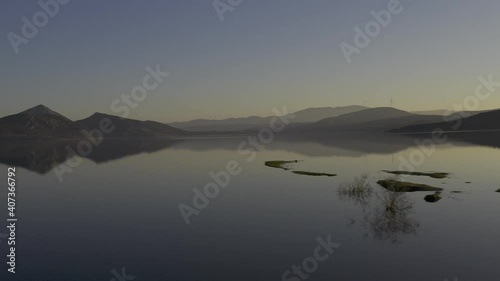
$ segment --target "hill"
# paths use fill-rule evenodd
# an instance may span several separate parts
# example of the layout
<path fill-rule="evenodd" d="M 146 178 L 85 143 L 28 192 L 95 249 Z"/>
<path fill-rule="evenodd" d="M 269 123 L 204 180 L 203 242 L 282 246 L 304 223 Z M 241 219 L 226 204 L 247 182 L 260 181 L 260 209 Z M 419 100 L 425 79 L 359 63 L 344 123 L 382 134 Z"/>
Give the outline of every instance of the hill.
<path fill-rule="evenodd" d="M 379 108 L 373 108 L 342 115 L 337 117 L 324 119 L 314 123 L 301 125 L 291 129 L 291 131 L 298 132 L 312 132 L 317 133 L 339 131 L 373 131 L 382 132 L 391 129 L 415 124 L 430 123 L 442 120 L 443 116 L 423 115 L 419 115 L 393 108 L 387 107 L 383 107 Z"/>
<path fill-rule="evenodd" d="M 497 121 L 500 120 L 500 110 L 495 110 L 477 114 L 467 118 L 461 119 L 460 126 L 457 126 L 459 121 L 458 120 L 446 122 L 437 122 L 429 124 L 424 124 L 402 127 L 402 128 L 390 130 L 389 132 L 394 133 L 418 133 L 431 132 L 436 129 L 440 129 L 451 132 L 456 131 L 487 131 L 500 130 L 500 123 Z"/>
<path fill-rule="evenodd" d="M 82 129 L 79 125 L 60 114 L 42 105 L 37 106 L 17 114 L 11 115 L 0 119 L 0 136 L 5 137 L 9 137 L 38 138 L 77 138 L 82 137 L 81 130 Z"/>
<path fill-rule="evenodd" d="M 156 137 L 185 135 L 187 133 L 183 130 L 179 129 L 157 122 L 151 121 L 142 121 L 118 117 L 101 113 L 96 113 L 88 118 L 76 121 L 77 124 L 88 130 L 96 129 L 100 128 L 100 122 L 104 119 L 109 119 L 114 127 L 113 131 L 104 137 Z"/>

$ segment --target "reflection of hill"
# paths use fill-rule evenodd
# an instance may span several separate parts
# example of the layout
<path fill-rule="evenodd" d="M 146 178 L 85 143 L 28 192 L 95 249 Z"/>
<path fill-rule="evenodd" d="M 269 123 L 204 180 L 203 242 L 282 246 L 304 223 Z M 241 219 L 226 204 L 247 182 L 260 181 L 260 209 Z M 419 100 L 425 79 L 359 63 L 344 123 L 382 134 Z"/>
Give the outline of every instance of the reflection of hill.
<path fill-rule="evenodd" d="M 2 142 L 0 146 L 0 162 L 4 164 L 9 165 L 26 168 L 27 169 L 42 174 L 49 172 L 55 165 L 65 162 L 68 153 L 65 148 L 67 145 L 71 145 L 73 143 L 68 141 L 45 140 L 43 141 L 17 140 L 14 142 Z"/>
<path fill-rule="evenodd" d="M 354 157 L 361 157 L 368 154 L 390 155 L 415 146 L 415 140 L 429 138 L 430 134 L 410 135 L 376 134 L 336 134 L 327 135 L 287 136 L 277 137 L 274 141 L 265 146 L 265 150 L 286 151 L 312 157 L 329 157 L 333 156 Z M 193 137 L 189 139 L 147 138 L 127 138 L 105 139 L 98 147 L 93 147 L 93 151 L 87 158 L 96 163 L 102 163 L 141 153 L 152 153 L 166 148 L 177 149 L 185 149 L 195 151 L 206 151 L 218 149 L 237 152 L 239 145 L 243 142 L 248 142 L 248 137 L 242 136 L 226 137 Z M 49 172 L 54 166 L 64 162 L 68 154 L 67 145 L 74 151 L 79 140 L 42 140 L 36 141 L 26 140 L 4 141 L 0 147 L 0 163 L 22 167 L 35 172 L 43 174 Z M 470 145 L 479 145 L 500 148 L 500 132 L 491 132 L 487 133 L 448 133 L 448 144 L 465 146 Z M 247 144 L 246 148 L 251 147 Z"/>
<path fill-rule="evenodd" d="M 295 152 L 309 156 L 343 156 L 360 157 L 369 154 L 375 154 L 390 155 L 406 149 L 415 145 L 413 141 L 407 138 L 390 136 L 386 134 L 354 133 L 350 134 L 334 133 L 335 134 L 310 135 L 299 137 L 293 137 L 281 138 L 278 140 L 287 143 L 293 143 L 298 144 L 295 148 Z M 312 143 L 316 145 L 317 149 L 311 150 L 302 148 L 300 143 Z"/>
<path fill-rule="evenodd" d="M 482 146 L 486 146 L 496 148 L 500 148 L 500 132 L 485 132 L 481 133 L 462 133 L 448 134 L 452 140 L 459 141 Z"/>
<path fill-rule="evenodd" d="M 492 131 L 488 132 L 449 132 L 445 134 L 448 138 L 448 142 L 457 145 L 474 145 L 485 146 L 495 148 L 500 148 L 500 131 Z M 419 140 L 430 138 L 432 137 L 431 134 L 425 134 L 421 133 L 419 134 L 413 134 L 399 135 L 405 137 L 409 139 L 421 139 Z"/>
<path fill-rule="evenodd" d="M 78 140 L 66 141 L 51 140 L 37 141 L 21 141 L 17 140 L 16 142 L 2 142 L 0 149 L 0 162 L 7 165 L 13 165 L 27 169 L 41 174 L 45 174 L 49 172 L 56 166 L 65 162 L 71 150 L 75 151 L 78 143 Z M 98 146 L 93 148 L 92 152 L 87 158 L 97 163 L 101 163 L 126 157 L 142 153 L 150 153 L 162 150 L 182 141 L 162 138 L 139 138 L 137 139 L 106 139 Z"/>
<path fill-rule="evenodd" d="M 390 155 L 416 145 L 411 139 L 395 135 L 385 134 L 366 134 L 362 133 L 356 134 L 347 134 L 336 133 L 332 134 L 311 134 L 303 136 L 283 136 L 277 137 L 274 141 L 264 147 L 270 150 L 281 150 L 313 157 L 318 156 L 322 156 L 326 157 L 331 156 L 361 157 L 367 154 L 375 154 Z M 240 137 L 238 138 L 209 138 L 191 139 L 174 146 L 175 149 L 187 149 L 195 151 L 204 151 L 218 149 L 236 151 L 240 143 L 246 141 L 248 137 Z"/>
<path fill-rule="evenodd" d="M 182 140 L 162 138 L 147 138 L 127 139 L 119 138 L 117 139 L 106 139 L 103 143 L 96 147 L 93 152 L 87 158 L 97 163 L 102 163 L 142 153 L 153 153 L 170 147 L 178 143 L 182 142 Z"/>

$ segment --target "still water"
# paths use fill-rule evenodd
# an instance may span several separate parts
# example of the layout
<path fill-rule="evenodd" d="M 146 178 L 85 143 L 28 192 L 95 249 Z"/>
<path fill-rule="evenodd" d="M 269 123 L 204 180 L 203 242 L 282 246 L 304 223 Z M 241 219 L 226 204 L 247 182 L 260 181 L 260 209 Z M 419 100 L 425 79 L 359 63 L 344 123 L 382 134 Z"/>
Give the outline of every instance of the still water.
<path fill-rule="evenodd" d="M 112 270 L 134 277 L 138 281 L 195 280 L 287 280 L 420 281 L 466 280 L 479 281 L 500 280 L 500 244 L 500 193 L 495 192 L 500 186 L 500 150 L 489 142 L 451 141 L 437 147 L 416 170 L 423 171 L 450 172 L 450 177 L 443 179 L 408 175 L 401 180 L 443 188 L 441 201 L 433 203 L 425 202 L 424 197 L 434 192 L 416 192 L 393 195 L 375 183 L 390 176 L 381 170 L 398 170 L 401 157 L 407 159 L 417 149 L 412 138 L 344 136 L 338 137 L 277 139 L 256 153 L 254 160 L 237 151 L 245 137 L 209 138 L 204 139 L 115 141 L 100 146 L 72 172 L 64 174 L 62 184 L 52 168 L 63 160 L 65 143 L 26 142 L 2 143 L 0 178 L 6 179 L 8 167 L 17 166 L 17 245 L 16 275 L 7 274 L 7 241 L 0 242 L 1 280 L 44 281 L 106 281 L 115 279 Z M 242 172 L 230 178 L 230 183 L 197 215 L 192 215 L 188 226 L 179 210 L 180 202 L 192 206 L 193 188 L 201 189 L 212 180 L 208 173 L 223 171 L 229 161 L 237 161 Z M 303 261 L 314 254 L 319 238 L 340 244 L 324 261 L 309 261 L 309 272 L 302 270 L 302 276 L 293 272 L 293 265 L 303 266 Z M 290 171 L 264 166 L 265 160 L 301 160 L 290 169 L 339 174 L 335 177 L 317 177 L 294 174 Z M 362 198 L 343 194 L 338 191 L 364 174 L 372 191 Z M 0 217 L 4 225 L 7 215 L 6 206 Z M 7 196 L 6 187 L 0 196 L 4 203 Z M 387 207 L 389 201 L 395 203 L 392 212 Z"/>

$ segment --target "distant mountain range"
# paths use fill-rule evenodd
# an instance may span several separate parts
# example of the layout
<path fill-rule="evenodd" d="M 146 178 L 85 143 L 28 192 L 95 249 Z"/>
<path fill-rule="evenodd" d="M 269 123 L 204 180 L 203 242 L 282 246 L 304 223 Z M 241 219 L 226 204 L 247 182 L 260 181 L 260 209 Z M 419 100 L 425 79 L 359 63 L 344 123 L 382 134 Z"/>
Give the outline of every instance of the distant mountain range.
<path fill-rule="evenodd" d="M 0 118 L 0 138 L 6 139 L 13 138 L 42 139 L 48 138 L 63 139 L 85 138 L 83 131 L 89 131 L 100 128 L 103 119 L 113 126 L 114 130 L 103 135 L 107 138 L 162 137 L 175 137 L 209 135 L 218 134 L 223 135 L 239 133 L 256 133 L 260 128 L 268 127 L 272 116 L 266 117 L 257 117 L 235 118 L 220 120 L 204 120 L 200 119 L 187 122 L 166 124 L 153 121 L 142 121 L 124 118 L 100 113 L 96 113 L 85 119 L 73 121 L 54 111 L 42 105 L 40 105 L 20 113 Z M 453 125 L 457 122 L 445 122 L 443 115 L 427 115 L 417 114 L 389 107 L 371 108 L 359 106 L 311 108 L 292 113 L 295 117 L 283 133 L 301 135 L 310 133 L 319 134 L 323 133 L 353 131 L 358 132 L 386 132 L 397 133 L 426 132 L 431 131 L 435 128 L 441 128 L 448 131 L 454 131 Z M 500 116 L 500 110 L 484 112 L 468 112 L 467 118 L 461 119 L 462 124 L 458 130 L 464 131 L 493 130 L 500 130 L 500 125 L 497 121 Z M 454 113 L 450 116 L 458 118 L 461 113 Z"/>
<path fill-rule="evenodd" d="M 444 131 L 451 132 L 476 131 L 491 131 L 500 130 L 500 110 L 494 110 L 472 115 L 472 116 L 457 120 L 453 121 L 443 122 L 438 122 L 426 124 L 421 124 L 403 127 L 390 130 L 389 132 L 394 133 L 422 133 L 431 132 L 436 129 L 440 129 Z M 453 117 L 458 118 L 458 114 Z"/>
<path fill-rule="evenodd" d="M 273 116 L 266 117 L 250 116 L 252 117 L 238 118 L 233 118 L 218 120 L 198 119 L 186 122 L 179 122 L 169 123 L 171 126 L 189 131 L 198 132 L 210 131 L 225 132 L 239 130 L 247 130 L 267 127 Z M 367 107 L 360 106 L 333 107 L 309 108 L 289 114 L 294 116 L 291 122 L 298 123 L 309 123 L 318 121 L 327 118 L 340 116 L 341 115 L 368 109 Z"/>
<path fill-rule="evenodd" d="M 123 118 L 111 115 L 96 113 L 85 119 L 77 121 L 73 121 L 50 109 L 42 105 L 39 105 L 35 107 L 14 115 L 11 115 L 0 119 L 0 137 L 7 138 L 27 138 L 31 139 L 50 138 L 68 139 L 79 138 L 83 138 L 86 136 L 82 133 L 83 129 L 88 131 L 100 128 L 100 121 L 108 118 L 115 129 L 104 137 L 142 137 L 165 136 L 174 136 L 190 134 L 182 130 L 161 123 L 150 121 L 141 121 Z"/>
<path fill-rule="evenodd" d="M 363 131 L 367 130 L 371 131 L 376 130 L 383 130 L 387 127 L 392 128 L 398 127 L 402 124 L 406 124 L 414 122 L 418 124 L 427 120 L 431 122 L 435 122 L 442 119 L 442 116 L 425 116 L 413 114 L 393 108 L 383 107 L 381 108 L 372 108 L 335 117 L 327 118 L 321 120 L 310 124 L 305 124 L 301 126 L 297 126 L 294 131 L 308 132 L 343 131 Z"/>

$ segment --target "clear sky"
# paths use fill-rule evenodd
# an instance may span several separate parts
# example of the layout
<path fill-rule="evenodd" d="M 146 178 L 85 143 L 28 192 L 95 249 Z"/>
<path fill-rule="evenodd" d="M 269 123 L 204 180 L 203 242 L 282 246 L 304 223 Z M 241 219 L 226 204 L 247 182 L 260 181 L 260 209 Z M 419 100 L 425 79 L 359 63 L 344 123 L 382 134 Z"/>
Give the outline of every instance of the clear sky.
<path fill-rule="evenodd" d="M 292 111 L 310 107 L 351 105 L 389 106 L 392 96 L 396 107 L 407 110 L 448 109 L 475 91 L 478 76 L 492 74 L 500 82 L 500 16 L 500 0 L 401 0 L 403 11 L 392 19 L 360 54 L 354 54 L 348 64 L 339 46 L 342 41 L 353 45 L 354 27 L 363 27 L 373 18 L 369 11 L 386 9 L 390 0 L 354 0 L 344 1 L 322 0 L 245 0 L 231 12 L 226 12 L 222 22 L 213 6 L 213 0 L 90 0 L 74 0 L 60 7 L 60 11 L 27 43 L 19 46 L 19 53 L 15 54 L 7 35 L 10 31 L 21 35 L 22 17 L 30 19 L 41 9 L 37 1 L 2 1 L 0 12 L 0 63 L 1 115 L 13 114 L 41 103 L 75 120 L 84 118 L 95 112 L 113 113 L 110 108 L 111 102 L 141 83 L 146 74 L 145 67 L 159 65 L 171 75 L 130 113 L 130 118 L 156 120 L 165 122 L 204 118 L 214 119 L 254 115 L 271 115 L 272 108 L 286 106 Z M 491 98 L 481 104 L 481 109 L 500 108 L 500 88 Z"/>

